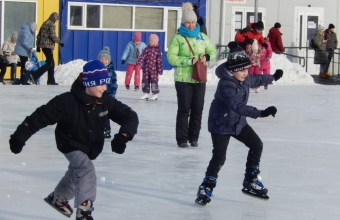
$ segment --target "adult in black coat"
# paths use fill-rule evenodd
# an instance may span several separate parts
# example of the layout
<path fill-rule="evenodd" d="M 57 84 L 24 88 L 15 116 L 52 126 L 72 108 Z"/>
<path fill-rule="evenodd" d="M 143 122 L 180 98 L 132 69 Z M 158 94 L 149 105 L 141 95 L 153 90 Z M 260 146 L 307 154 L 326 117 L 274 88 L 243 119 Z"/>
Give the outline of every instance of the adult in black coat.
<path fill-rule="evenodd" d="M 197 18 L 197 22 L 200 26 L 200 32 L 204 33 L 204 34 L 208 35 L 207 32 L 206 26 L 204 21 L 202 17 L 199 15 L 198 11 L 198 7 L 197 5 L 193 5 L 194 11 L 196 14 Z"/>
<path fill-rule="evenodd" d="M 34 134 L 41 129 L 49 125 L 57 124 L 55 131 L 55 136 L 57 147 L 65 156 L 70 163 L 68 170 L 55 189 L 45 200 L 64 215 L 69 216 L 74 212 L 68 203 L 69 200 L 75 198 L 75 207 L 78 207 L 77 217 L 91 214 L 92 207 L 96 196 L 96 181 L 95 170 L 92 161 L 102 152 L 104 144 L 104 130 L 107 120 L 110 119 L 121 126 L 111 143 L 112 151 L 120 154 L 124 153 L 127 141 L 132 140 L 137 131 L 139 121 L 136 112 L 124 104 L 112 97 L 108 96 L 106 89 L 106 83 L 110 81 L 110 76 L 104 64 L 97 60 L 93 60 L 84 65 L 83 71 L 75 81 L 72 86 L 70 91 L 57 96 L 44 105 L 38 108 L 20 124 L 9 140 L 11 151 L 16 154 L 20 153 L 27 140 Z"/>

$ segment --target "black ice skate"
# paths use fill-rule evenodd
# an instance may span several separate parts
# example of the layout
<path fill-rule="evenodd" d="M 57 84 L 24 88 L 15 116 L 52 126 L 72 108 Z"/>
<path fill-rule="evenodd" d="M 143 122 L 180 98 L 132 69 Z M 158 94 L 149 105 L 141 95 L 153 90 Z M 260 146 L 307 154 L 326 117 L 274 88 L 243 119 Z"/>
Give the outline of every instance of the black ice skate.
<path fill-rule="evenodd" d="M 247 195 L 262 199 L 267 200 L 270 198 L 267 195 L 268 191 L 264 186 L 258 177 L 258 175 L 260 172 L 258 167 L 253 167 L 255 168 L 248 169 L 247 167 L 245 177 L 243 183 L 243 187 L 242 192 Z"/>
<path fill-rule="evenodd" d="M 56 196 L 58 197 L 54 199 L 54 194 L 53 192 L 45 198 L 44 201 L 47 203 L 59 212 L 65 216 L 69 217 L 72 215 L 73 211 L 73 210 L 70 205 L 69 205 L 67 200 L 59 196 Z"/>
<path fill-rule="evenodd" d="M 213 189 L 216 185 L 216 178 L 211 176 L 209 176 L 204 178 L 202 184 L 199 186 L 197 194 L 197 198 L 196 198 L 195 202 L 200 205 L 205 205 L 211 201 L 211 198 Z"/>
<path fill-rule="evenodd" d="M 92 211 L 94 210 L 92 201 L 88 200 L 84 202 L 78 207 L 77 212 L 76 220 L 94 220 L 92 216 L 91 215 Z"/>
<path fill-rule="evenodd" d="M 110 136 L 111 131 L 109 130 L 105 130 L 104 133 L 104 138 L 111 138 L 111 134 Z"/>

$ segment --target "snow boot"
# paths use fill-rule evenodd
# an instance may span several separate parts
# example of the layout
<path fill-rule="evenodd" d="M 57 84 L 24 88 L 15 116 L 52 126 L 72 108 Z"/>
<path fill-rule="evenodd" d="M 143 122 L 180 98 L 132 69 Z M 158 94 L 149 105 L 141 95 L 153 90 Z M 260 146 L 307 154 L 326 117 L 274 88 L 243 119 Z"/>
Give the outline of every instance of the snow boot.
<path fill-rule="evenodd" d="M 216 186 L 216 182 L 217 182 L 216 178 L 211 176 L 208 176 L 204 178 L 202 183 L 199 187 L 196 195 L 197 197 L 195 201 L 197 204 L 201 205 L 205 205 L 211 201 L 211 198 L 213 190 Z"/>
<path fill-rule="evenodd" d="M 73 211 L 72 207 L 69 205 L 67 200 L 60 196 L 56 196 L 56 199 L 54 196 L 54 192 L 53 192 L 45 198 L 44 201 L 47 203 L 59 212 L 64 215 L 68 217 L 69 217 L 72 215 Z"/>
<path fill-rule="evenodd" d="M 104 138 L 111 138 L 111 134 L 110 136 L 111 131 L 109 130 L 105 130 L 104 133 Z"/>
<path fill-rule="evenodd" d="M 138 91 L 139 90 L 139 86 L 135 86 L 134 91 Z"/>
<path fill-rule="evenodd" d="M 194 147 L 198 147 L 198 145 L 197 141 L 191 141 L 191 146 Z"/>
<path fill-rule="evenodd" d="M 158 94 L 153 94 L 151 98 L 150 99 L 150 100 L 155 101 L 158 99 Z"/>
<path fill-rule="evenodd" d="M 188 148 L 188 144 L 186 143 L 181 143 L 177 145 L 179 146 L 177 147 L 184 148 Z"/>
<path fill-rule="evenodd" d="M 89 200 L 87 200 L 80 205 L 77 210 L 76 220 L 93 220 L 93 216 L 92 218 L 91 214 L 94 209 L 93 206 L 93 202 Z"/>
<path fill-rule="evenodd" d="M 265 85 L 264 88 L 266 91 L 268 89 L 268 85 Z"/>
<path fill-rule="evenodd" d="M 126 89 L 129 90 L 130 88 L 130 86 L 129 85 L 125 85 Z"/>
<path fill-rule="evenodd" d="M 324 74 L 326 77 L 331 78 L 333 76 L 329 74 L 328 71 L 325 71 Z"/>
<path fill-rule="evenodd" d="M 149 94 L 148 93 L 144 93 L 144 94 L 140 99 L 140 100 L 144 100 L 148 101 L 149 99 Z"/>
<path fill-rule="evenodd" d="M 327 76 L 323 73 L 319 73 L 319 78 L 327 78 Z"/>
<path fill-rule="evenodd" d="M 260 171 L 258 166 L 257 166 L 250 168 L 246 168 L 245 179 L 244 177 L 243 186 L 242 192 L 247 195 L 266 200 L 270 198 L 267 195 L 268 191 L 264 186 L 261 181 L 260 176 L 257 175 L 260 174 Z"/>

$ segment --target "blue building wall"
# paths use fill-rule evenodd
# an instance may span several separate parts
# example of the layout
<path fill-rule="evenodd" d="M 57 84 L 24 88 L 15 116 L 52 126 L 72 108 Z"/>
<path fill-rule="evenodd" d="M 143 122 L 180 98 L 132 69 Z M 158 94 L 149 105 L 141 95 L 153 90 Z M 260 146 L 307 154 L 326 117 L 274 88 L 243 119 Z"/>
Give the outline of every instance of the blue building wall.
<path fill-rule="evenodd" d="M 104 30 L 106 31 L 98 30 L 67 30 L 67 24 L 68 4 L 69 0 L 61 1 L 60 16 L 60 36 L 65 45 L 60 51 L 60 58 L 59 62 L 67 63 L 67 62 L 78 59 L 89 60 L 96 59 L 99 52 L 105 46 L 110 46 L 111 59 L 117 70 L 123 71 L 127 68 L 121 64 L 121 58 L 127 43 L 133 39 L 134 31 L 114 31 Z M 206 0 L 189 0 L 185 1 L 181 0 L 177 0 L 159 1 L 155 3 L 151 3 L 145 0 L 126 0 L 122 1 L 116 0 L 73 0 L 71 2 L 93 3 L 120 4 L 158 6 L 162 5 L 164 6 L 181 7 L 184 2 L 191 2 L 198 5 L 200 9 L 199 12 L 202 17 L 205 18 L 205 6 Z M 166 58 L 166 52 L 164 51 L 165 37 L 166 32 L 158 32 L 154 31 L 152 32 L 142 32 L 142 41 L 148 44 L 150 34 L 154 33 L 158 35 L 159 39 L 159 43 L 163 52 L 163 63 L 165 71 L 173 68 L 168 62 Z"/>

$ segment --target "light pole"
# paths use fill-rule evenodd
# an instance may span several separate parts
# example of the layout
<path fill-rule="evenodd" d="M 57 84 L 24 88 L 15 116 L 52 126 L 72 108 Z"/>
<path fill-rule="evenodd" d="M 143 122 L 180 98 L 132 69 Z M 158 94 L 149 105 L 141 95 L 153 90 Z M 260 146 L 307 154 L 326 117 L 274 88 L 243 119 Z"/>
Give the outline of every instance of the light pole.
<path fill-rule="evenodd" d="M 253 0 L 255 1 L 254 8 L 254 21 L 255 23 L 258 22 L 258 0 Z"/>

